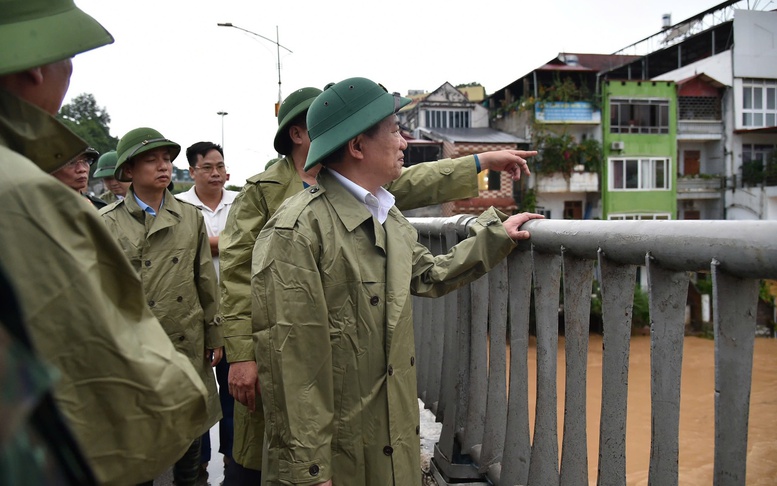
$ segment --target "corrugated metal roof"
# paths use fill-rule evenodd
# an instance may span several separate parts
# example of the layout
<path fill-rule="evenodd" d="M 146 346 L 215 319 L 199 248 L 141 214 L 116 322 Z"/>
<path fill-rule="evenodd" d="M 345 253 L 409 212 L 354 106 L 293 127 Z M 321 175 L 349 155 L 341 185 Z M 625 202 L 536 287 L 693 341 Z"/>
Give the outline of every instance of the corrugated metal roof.
<path fill-rule="evenodd" d="M 494 129 L 490 128 L 425 128 L 424 131 L 429 133 L 432 138 L 439 138 L 449 142 L 456 143 L 466 142 L 471 143 L 508 143 L 513 144 L 522 143 L 526 143 L 527 141 L 514 135 Z"/>

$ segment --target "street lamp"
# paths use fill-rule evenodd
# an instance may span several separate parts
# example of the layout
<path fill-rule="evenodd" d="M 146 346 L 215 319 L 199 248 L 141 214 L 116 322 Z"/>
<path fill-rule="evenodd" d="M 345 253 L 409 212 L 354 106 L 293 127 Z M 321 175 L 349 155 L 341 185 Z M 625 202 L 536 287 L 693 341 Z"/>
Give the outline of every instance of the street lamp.
<path fill-rule="evenodd" d="M 278 100 L 275 106 L 275 115 L 277 118 L 280 105 L 282 101 L 281 80 L 280 50 L 281 47 L 290 53 L 294 53 L 291 50 L 279 44 L 278 26 L 276 24 L 276 39 L 274 40 L 233 24 L 230 22 L 225 23 L 216 23 L 220 27 L 232 27 L 274 43 L 276 46 L 277 61 L 278 77 Z"/>
<path fill-rule="evenodd" d="M 221 116 L 221 142 L 222 152 L 224 148 L 224 116 L 228 115 L 228 112 L 223 111 L 219 111 L 218 113 L 217 111 L 217 115 Z"/>

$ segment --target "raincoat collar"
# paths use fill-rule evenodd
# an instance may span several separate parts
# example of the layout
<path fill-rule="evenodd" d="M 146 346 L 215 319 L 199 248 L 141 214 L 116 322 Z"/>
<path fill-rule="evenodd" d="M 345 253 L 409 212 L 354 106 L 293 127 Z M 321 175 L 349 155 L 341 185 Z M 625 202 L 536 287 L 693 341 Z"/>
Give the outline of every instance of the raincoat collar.
<path fill-rule="evenodd" d="M 352 232 L 366 220 L 373 218 L 372 214 L 368 211 L 366 207 L 337 180 L 326 168 L 322 168 L 318 176 L 318 187 L 325 192 L 335 211 L 341 221 L 348 231 Z"/>
<path fill-rule="evenodd" d="M 290 185 L 301 190 L 302 187 L 302 181 L 297 172 L 292 157 L 287 156 L 274 164 L 266 170 L 248 179 L 249 182 L 254 182 L 286 184 L 291 181 Z"/>
<path fill-rule="evenodd" d="M 0 140 L 10 149 L 25 156 L 38 166 L 41 170 L 50 173 L 58 169 L 89 147 L 85 142 L 53 117 L 39 108 L 7 91 L 0 88 Z"/>
<path fill-rule="evenodd" d="M 125 204 L 130 214 L 138 221 L 146 225 L 146 218 L 153 218 L 149 230 L 149 235 L 154 233 L 162 229 L 179 223 L 182 219 L 182 203 L 177 200 L 166 188 L 162 206 L 155 217 L 148 214 L 139 205 L 135 199 L 135 194 L 131 185 L 129 189 L 132 196 L 131 198 L 129 193 L 119 204 Z"/>

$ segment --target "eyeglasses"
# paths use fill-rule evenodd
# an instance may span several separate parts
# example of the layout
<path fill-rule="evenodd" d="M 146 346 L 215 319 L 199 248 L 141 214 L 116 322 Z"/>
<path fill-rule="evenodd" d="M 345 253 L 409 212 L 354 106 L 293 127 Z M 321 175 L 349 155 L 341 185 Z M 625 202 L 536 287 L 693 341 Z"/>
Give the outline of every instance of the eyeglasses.
<path fill-rule="evenodd" d="M 92 158 L 86 157 L 79 157 L 72 160 L 67 163 L 64 167 L 73 168 L 82 165 L 88 169 L 92 165 L 94 161 Z"/>
<path fill-rule="evenodd" d="M 225 164 L 221 164 L 213 165 L 205 164 L 207 165 L 193 167 L 193 170 L 203 172 L 208 174 L 212 173 L 214 169 L 220 173 L 224 173 L 228 170 Z"/>

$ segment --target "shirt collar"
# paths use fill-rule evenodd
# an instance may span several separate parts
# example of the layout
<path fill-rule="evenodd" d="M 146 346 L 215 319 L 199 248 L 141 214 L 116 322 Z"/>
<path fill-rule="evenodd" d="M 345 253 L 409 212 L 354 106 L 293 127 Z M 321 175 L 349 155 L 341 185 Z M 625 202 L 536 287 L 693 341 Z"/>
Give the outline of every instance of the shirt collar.
<path fill-rule="evenodd" d="M 157 216 L 157 212 L 154 209 L 144 202 L 133 192 L 134 198 L 140 208 L 145 212 L 155 217 Z M 164 204 L 164 195 L 162 201 L 160 205 L 160 211 Z"/>
<path fill-rule="evenodd" d="M 365 206 L 370 213 L 382 224 L 386 221 L 390 209 L 394 206 L 395 200 L 394 196 L 382 187 L 379 187 L 376 194 L 372 193 L 330 168 L 329 170 L 332 174 L 346 189 L 350 193 Z"/>

